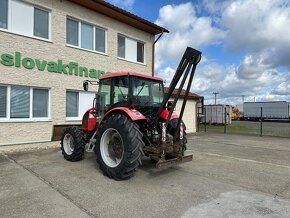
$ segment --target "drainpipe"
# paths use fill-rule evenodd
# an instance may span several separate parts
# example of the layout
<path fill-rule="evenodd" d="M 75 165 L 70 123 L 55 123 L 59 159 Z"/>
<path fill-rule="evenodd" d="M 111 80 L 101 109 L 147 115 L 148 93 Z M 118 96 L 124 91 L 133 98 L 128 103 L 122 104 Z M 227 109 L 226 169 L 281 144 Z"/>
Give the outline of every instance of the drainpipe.
<path fill-rule="evenodd" d="M 160 39 L 164 32 L 163 29 L 161 33 L 158 37 L 154 42 L 152 46 L 152 76 L 154 76 L 154 69 L 155 65 L 154 67 L 155 63 L 155 45 L 159 39 Z"/>

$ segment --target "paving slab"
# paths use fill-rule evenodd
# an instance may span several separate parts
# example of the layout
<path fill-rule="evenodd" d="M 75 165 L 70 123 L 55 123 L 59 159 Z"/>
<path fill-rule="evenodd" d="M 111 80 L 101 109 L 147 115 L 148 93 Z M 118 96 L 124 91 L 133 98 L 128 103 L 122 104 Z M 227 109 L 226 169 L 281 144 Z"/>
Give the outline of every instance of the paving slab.
<path fill-rule="evenodd" d="M 62 195 L 56 191 L 48 184 L 44 182 L 33 174 L 9 159 L 2 155 L 0 155 L 0 165 L 1 169 L 0 174 L 0 217 L 77 217 L 91 217 L 86 213 Z"/>

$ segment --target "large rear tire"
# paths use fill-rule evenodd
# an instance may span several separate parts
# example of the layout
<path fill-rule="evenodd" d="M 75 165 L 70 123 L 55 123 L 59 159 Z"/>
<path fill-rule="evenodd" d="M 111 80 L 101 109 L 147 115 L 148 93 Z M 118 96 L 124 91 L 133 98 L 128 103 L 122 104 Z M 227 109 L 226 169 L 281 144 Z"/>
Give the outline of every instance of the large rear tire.
<path fill-rule="evenodd" d="M 142 134 L 139 130 L 139 126 L 123 115 L 113 115 L 106 120 L 100 127 L 96 139 L 96 143 L 95 152 L 97 155 L 97 161 L 101 170 L 102 170 L 105 175 L 116 180 L 123 180 L 132 177 L 137 168 L 141 162 L 141 157 L 143 153 L 143 148 L 144 144 L 142 140 Z"/>
<path fill-rule="evenodd" d="M 64 157 L 66 160 L 75 162 L 76 161 L 82 160 L 83 158 L 85 147 L 86 142 L 85 141 L 85 136 L 83 131 L 78 127 L 69 127 L 64 130 L 64 132 L 61 141 L 61 147 L 62 153 Z"/>

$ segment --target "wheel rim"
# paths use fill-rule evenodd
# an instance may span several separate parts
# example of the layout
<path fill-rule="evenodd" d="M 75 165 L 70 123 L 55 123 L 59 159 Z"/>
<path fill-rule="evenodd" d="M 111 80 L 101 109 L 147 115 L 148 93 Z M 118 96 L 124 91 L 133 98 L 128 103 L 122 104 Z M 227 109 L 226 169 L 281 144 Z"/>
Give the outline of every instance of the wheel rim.
<path fill-rule="evenodd" d="M 121 163 L 124 153 L 124 146 L 123 141 L 121 136 L 117 130 L 112 128 L 108 128 L 103 134 L 100 141 L 100 149 L 102 158 L 106 165 L 112 168 L 116 167 Z"/>
<path fill-rule="evenodd" d="M 73 152 L 75 147 L 74 145 L 74 141 L 73 136 L 69 133 L 67 133 L 64 137 L 63 141 L 63 145 L 64 151 L 67 153 L 65 154 L 71 155 Z"/>

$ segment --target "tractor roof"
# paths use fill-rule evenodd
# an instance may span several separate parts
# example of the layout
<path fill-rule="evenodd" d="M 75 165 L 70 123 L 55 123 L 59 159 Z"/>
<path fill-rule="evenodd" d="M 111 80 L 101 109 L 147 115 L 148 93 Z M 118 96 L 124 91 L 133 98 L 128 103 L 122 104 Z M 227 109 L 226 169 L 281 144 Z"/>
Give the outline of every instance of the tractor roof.
<path fill-rule="evenodd" d="M 113 72 L 115 73 L 110 73 L 103 75 L 99 78 L 100 80 L 108 78 L 124 76 L 132 76 L 144 78 L 152 80 L 161 81 L 162 83 L 163 79 L 159 77 L 154 77 L 147 75 L 139 73 L 133 72 Z"/>

